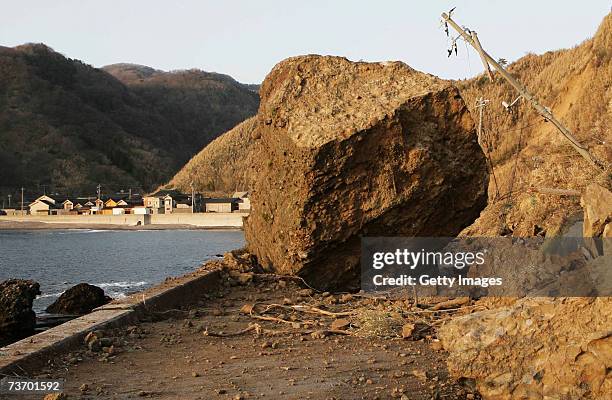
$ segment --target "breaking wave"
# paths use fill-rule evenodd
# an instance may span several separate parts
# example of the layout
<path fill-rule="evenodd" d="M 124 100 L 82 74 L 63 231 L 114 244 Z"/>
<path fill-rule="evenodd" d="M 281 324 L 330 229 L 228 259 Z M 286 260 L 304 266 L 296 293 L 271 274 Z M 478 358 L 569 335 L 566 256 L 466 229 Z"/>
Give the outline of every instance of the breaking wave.
<path fill-rule="evenodd" d="M 126 296 L 126 293 L 121 289 L 128 289 L 135 288 L 147 285 L 149 283 L 145 281 L 132 282 L 126 281 L 122 281 L 118 282 L 106 282 L 100 283 L 95 285 L 105 290 L 106 294 L 114 298 L 121 298 Z M 45 293 L 37 296 L 36 299 L 55 298 L 60 296 L 66 291 L 62 291 L 58 292 L 50 293 Z"/>
<path fill-rule="evenodd" d="M 125 281 L 121 281 L 119 282 L 107 282 L 96 284 L 94 285 L 103 289 L 108 288 L 127 288 L 138 287 L 146 285 L 148 282 L 144 281 L 134 282 Z"/>

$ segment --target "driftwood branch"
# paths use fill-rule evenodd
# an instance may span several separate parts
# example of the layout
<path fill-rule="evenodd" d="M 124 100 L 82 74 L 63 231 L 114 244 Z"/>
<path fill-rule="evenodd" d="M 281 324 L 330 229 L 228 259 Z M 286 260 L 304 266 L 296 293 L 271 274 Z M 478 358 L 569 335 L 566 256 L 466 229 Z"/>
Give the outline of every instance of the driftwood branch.
<path fill-rule="evenodd" d="M 260 332 L 261 328 L 259 324 L 250 324 L 248 327 L 242 330 L 235 332 L 232 333 L 216 332 L 209 331 L 208 328 L 204 331 L 204 335 L 206 336 L 217 337 L 230 337 L 239 336 L 246 333 L 253 331 L 255 331 Z"/>
<path fill-rule="evenodd" d="M 450 309 L 460 307 L 469 303 L 471 298 L 467 297 L 461 297 L 449 300 L 438 303 L 429 309 L 432 311 L 436 311 L 446 309 Z"/>
<path fill-rule="evenodd" d="M 321 309 L 313 306 L 305 305 L 292 305 L 290 306 L 273 303 L 271 304 L 265 304 L 266 308 L 260 314 L 264 314 L 275 308 L 278 308 L 306 313 L 315 314 L 319 314 L 336 318 L 350 316 L 355 315 L 355 311 L 345 312 L 333 312 Z M 249 315 L 255 310 L 255 306 L 262 303 L 255 303 L 250 310 Z"/>
<path fill-rule="evenodd" d="M 546 194 L 564 196 L 572 196 L 577 197 L 581 196 L 581 192 L 577 190 L 569 189 L 547 188 L 546 187 L 540 188 L 530 187 L 527 192 Z"/>

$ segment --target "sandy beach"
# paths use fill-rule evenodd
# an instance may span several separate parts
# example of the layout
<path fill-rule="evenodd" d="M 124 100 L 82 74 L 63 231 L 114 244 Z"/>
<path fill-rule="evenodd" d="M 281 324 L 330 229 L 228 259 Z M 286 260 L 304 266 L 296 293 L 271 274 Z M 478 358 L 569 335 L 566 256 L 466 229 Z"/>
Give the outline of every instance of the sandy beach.
<path fill-rule="evenodd" d="M 33 221 L 0 221 L 0 230 L 56 230 L 79 229 L 114 230 L 202 230 L 211 230 L 229 229 L 234 230 L 239 229 L 234 227 L 204 227 L 186 224 L 166 224 L 130 225 L 108 224 L 52 223 Z"/>

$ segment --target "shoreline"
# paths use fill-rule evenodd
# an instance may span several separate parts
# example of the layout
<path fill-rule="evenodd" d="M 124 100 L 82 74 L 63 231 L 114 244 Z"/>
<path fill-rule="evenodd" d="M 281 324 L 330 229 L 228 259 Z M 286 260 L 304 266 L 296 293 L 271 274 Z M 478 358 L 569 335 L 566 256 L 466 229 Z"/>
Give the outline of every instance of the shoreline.
<path fill-rule="evenodd" d="M 131 231 L 154 230 L 242 230 L 242 228 L 230 226 L 208 227 L 184 224 L 158 224 L 131 226 L 131 225 L 105 224 L 88 224 L 66 223 L 54 223 L 27 221 L 28 222 L 4 221 L 0 221 L 0 231 L 36 230 L 122 230 Z"/>
<path fill-rule="evenodd" d="M 267 398 L 276 398 L 292 391 L 300 398 L 310 397 L 314 400 L 341 398 L 347 389 L 347 382 L 364 397 L 371 398 L 400 393 L 398 387 L 421 398 L 429 398 L 434 388 L 445 398 L 463 398 L 466 390 L 450 376 L 446 367 L 446 354 L 437 340 L 410 334 L 412 340 L 394 340 L 396 332 L 370 333 L 361 337 L 351 324 L 335 330 L 336 317 L 316 313 L 307 315 L 317 330 L 300 320 L 289 330 L 279 330 L 278 322 L 270 320 L 253 322 L 255 314 L 242 313 L 237 306 L 255 297 L 262 307 L 280 304 L 287 299 L 298 307 L 305 307 L 313 302 L 328 303 L 329 313 L 362 315 L 371 308 L 370 298 L 344 298 L 345 294 L 313 293 L 292 279 L 269 279 L 269 275 L 228 269 L 226 264 L 205 267 L 118 301 L 112 302 L 87 314 L 5 347 L 0 358 L 0 372 L 7 375 L 17 373 L 28 377 L 46 373 L 48 379 L 64 379 L 63 393 L 71 397 L 83 396 L 110 399 L 120 392 L 142 397 L 216 398 L 224 394 L 243 398 L 242 393 L 260 393 Z M 113 349 L 106 350 L 90 343 L 111 339 Z M 231 278 L 231 272 L 249 275 L 250 280 L 242 282 Z M 125 371 L 146 371 L 146 380 L 137 374 L 127 378 Z M 260 371 L 269 371 L 266 382 L 261 384 Z M 396 373 L 408 369 L 413 365 L 417 373 Z M 228 384 L 227 377 L 238 376 Z M 390 305 L 379 313 L 390 312 Z M 244 374 L 245 367 L 255 373 Z M 322 393 L 321 382 L 327 382 Z"/>

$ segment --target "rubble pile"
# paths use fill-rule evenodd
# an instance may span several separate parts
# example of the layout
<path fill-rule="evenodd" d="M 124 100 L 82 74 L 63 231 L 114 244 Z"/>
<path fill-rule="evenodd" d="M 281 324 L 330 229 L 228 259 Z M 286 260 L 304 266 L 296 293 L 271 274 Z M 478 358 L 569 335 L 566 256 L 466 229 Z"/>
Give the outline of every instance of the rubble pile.
<path fill-rule="evenodd" d="M 448 321 L 437 331 L 444 347 L 449 352 L 448 367 L 454 377 L 473 380 L 484 399 L 540 399 L 544 398 L 599 399 L 608 398 L 612 389 L 612 297 L 535 297 L 506 302 L 501 307 L 458 317 Z M 596 281 L 596 293 L 609 293 L 612 283 L 612 268 L 608 241 L 605 237 L 609 232 L 612 219 L 612 193 L 602 186 L 594 184 L 587 188 L 581 200 L 584 211 L 584 236 L 597 238 L 602 246 L 595 245 L 586 255 L 591 261 L 585 265 L 576 262 L 576 270 L 566 274 L 577 286 L 591 280 Z M 497 300 L 490 298 L 482 301 L 492 304 Z"/>

